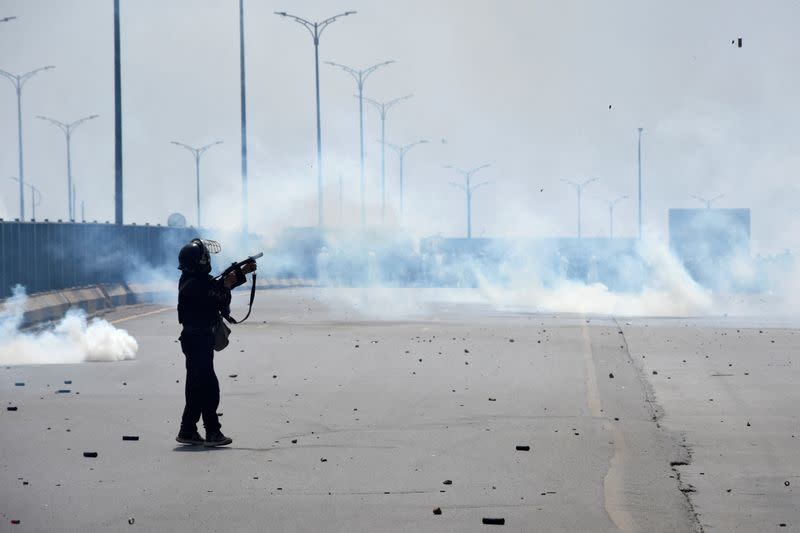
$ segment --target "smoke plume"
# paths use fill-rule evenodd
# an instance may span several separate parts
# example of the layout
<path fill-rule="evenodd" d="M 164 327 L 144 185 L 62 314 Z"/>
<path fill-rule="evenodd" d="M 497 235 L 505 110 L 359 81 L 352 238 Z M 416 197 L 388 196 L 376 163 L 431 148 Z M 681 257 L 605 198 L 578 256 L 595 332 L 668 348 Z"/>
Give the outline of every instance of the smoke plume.
<path fill-rule="evenodd" d="M 5 302 L 5 307 L 0 313 L 0 364 L 6 365 L 65 364 L 85 362 L 118 361 L 134 359 L 138 348 L 138 342 L 125 331 L 117 328 L 104 320 L 96 318 L 88 320 L 84 311 L 79 309 L 72 309 L 53 327 L 39 332 L 29 333 L 20 330 L 27 298 L 24 288 L 18 285 L 14 288 L 13 296 Z"/>

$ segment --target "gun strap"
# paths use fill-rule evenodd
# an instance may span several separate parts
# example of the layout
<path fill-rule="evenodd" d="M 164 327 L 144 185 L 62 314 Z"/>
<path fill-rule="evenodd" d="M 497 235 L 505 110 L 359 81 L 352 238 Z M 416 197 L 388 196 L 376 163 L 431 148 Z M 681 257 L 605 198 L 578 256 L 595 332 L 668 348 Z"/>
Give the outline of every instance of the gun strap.
<path fill-rule="evenodd" d="M 228 322 L 233 324 L 237 324 L 242 323 L 248 319 L 251 313 L 255 295 L 256 289 L 256 274 L 254 271 L 252 278 L 252 282 L 250 294 L 249 307 L 248 311 L 245 317 L 238 321 L 231 316 L 225 317 Z"/>

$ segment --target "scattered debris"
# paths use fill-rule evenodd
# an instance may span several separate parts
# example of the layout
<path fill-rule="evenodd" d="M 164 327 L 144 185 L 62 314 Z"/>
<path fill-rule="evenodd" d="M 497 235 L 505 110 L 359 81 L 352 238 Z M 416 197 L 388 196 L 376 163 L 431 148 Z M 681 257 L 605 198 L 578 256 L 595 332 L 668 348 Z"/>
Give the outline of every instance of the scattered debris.
<path fill-rule="evenodd" d="M 72 380 L 64 380 L 64 384 L 69 385 L 73 384 L 72 383 Z"/>
<path fill-rule="evenodd" d="M 784 485 L 788 487 L 789 485 L 790 487 L 790 483 L 788 480 L 784 482 Z"/>
<path fill-rule="evenodd" d="M 26 386 L 24 382 L 17 382 L 16 381 L 15 386 L 20 387 Z"/>
<path fill-rule="evenodd" d="M 87 458 L 94 458 L 98 457 L 98 452 L 83 452 L 83 456 Z"/>
<path fill-rule="evenodd" d="M 446 479 L 448 480 L 443 481 L 443 484 L 446 485 L 452 485 L 452 480 Z"/>
<path fill-rule="evenodd" d="M 482 518 L 482 523 L 486 525 L 505 525 L 505 518 Z"/>
<path fill-rule="evenodd" d="M 71 392 L 71 390 L 69 389 L 60 389 L 55 392 L 58 394 L 66 394 Z"/>
<path fill-rule="evenodd" d="M 133 517 L 129 517 L 128 519 L 128 523 L 131 525 L 133 525 L 135 521 L 135 518 Z"/>
<path fill-rule="evenodd" d="M 614 379 L 614 375 L 613 373 L 609 373 L 609 377 L 610 379 Z"/>
<path fill-rule="evenodd" d="M 320 459 L 321 462 L 327 462 L 327 459 L 323 457 L 323 458 Z"/>
<path fill-rule="evenodd" d="M 139 440 L 139 436 L 129 435 L 123 435 L 122 438 L 123 441 L 137 441 Z"/>
<path fill-rule="evenodd" d="M 237 378 L 238 376 L 238 374 L 231 374 L 230 373 L 229 378 Z"/>
<path fill-rule="evenodd" d="M 492 402 L 496 401 L 496 398 L 490 398 L 492 397 L 488 398 L 488 401 L 492 401 Z"/>
<path fill-rule="evenodd" d="M 517 445 L 516 448 L 517 451 L 530 451 L 530 446 L 528 445 Z"/>
<path fill-rule="evenodd" d="M 18 407 L 16 406 L 7 406 L 7 411 L 17 411 L 18 409 Z"/>
<path fill-rule="evenodd" d="M 437 507 L 433 509 L 433 514 L 436 515 L 441 515 L 442 513 L 442 511 L 440 507 Z"/>

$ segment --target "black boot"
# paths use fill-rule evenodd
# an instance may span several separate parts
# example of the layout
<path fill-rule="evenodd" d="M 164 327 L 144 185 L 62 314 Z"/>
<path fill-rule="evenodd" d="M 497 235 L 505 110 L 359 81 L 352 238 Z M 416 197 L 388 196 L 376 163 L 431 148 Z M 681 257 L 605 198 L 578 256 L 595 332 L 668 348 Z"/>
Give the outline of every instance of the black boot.
<path fill-rule="evenodd" d="M 183 444 L 194 445 L 201 445 L 205 444 L 205 441 L 196 430 L 192 431 L 187 431 L 181 430 L 176 438 L 176 441 Z"/>
<path fill-rule="evenodd" d="M 204 445 L 208 447 L 230 445 L 233 442 L 231 438 L 227 437 L 218 430 L 213 431 L 207 431 L 205 442 Z"/>

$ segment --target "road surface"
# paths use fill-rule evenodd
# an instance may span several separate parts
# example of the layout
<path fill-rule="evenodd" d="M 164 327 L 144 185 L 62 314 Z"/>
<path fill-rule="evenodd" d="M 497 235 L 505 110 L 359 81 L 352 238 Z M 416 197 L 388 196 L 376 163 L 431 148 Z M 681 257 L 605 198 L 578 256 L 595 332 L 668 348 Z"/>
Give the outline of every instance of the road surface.
<path fill-rule="evenodd" d="M 220 449 L 183 447 L 174 442 L 183 403 L 184 370 L 174 307 L 147 306 L 123 309 L 106 316 L 139 340 L 139 352 L 135 361 L 0 368 L 0 400 L 3 404 L 0 453 L 0 531 L 489 531 L 778 531 L 800 531 L 800 425 L 798 421 L 798 332 L 739 319 L 632 319 L 498 310 L 467 299 L 461 303 L 430 303 L 407 310 L 420 291 L 384 291 L 380 295 L 342 290 L 292 289 L 259 292 L 251 321 L 234 329 L 231 346 L 215 358 L 222 391 L 223 431 L 235 440 L 232 446 Z M 505 518 L 505 526 L 483 525 L 483 518 Z"/>

